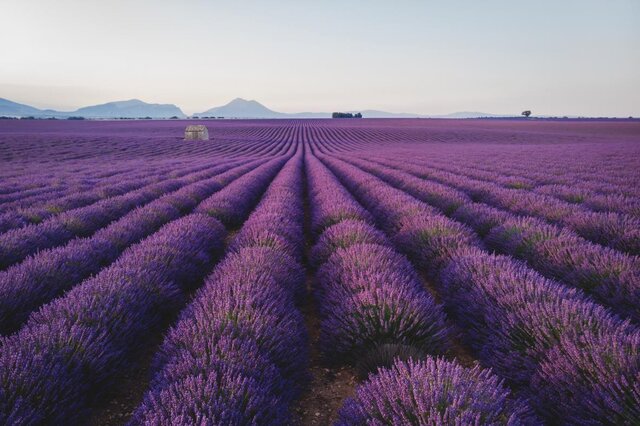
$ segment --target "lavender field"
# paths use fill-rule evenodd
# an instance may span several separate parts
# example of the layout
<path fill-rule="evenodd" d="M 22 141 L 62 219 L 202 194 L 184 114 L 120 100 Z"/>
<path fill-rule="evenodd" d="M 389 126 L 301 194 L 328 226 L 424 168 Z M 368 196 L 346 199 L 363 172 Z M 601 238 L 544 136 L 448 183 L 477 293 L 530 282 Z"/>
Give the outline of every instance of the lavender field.
<path fill-rule="evenodd" d="M 184 128 L 196 120 L 120 121 L 0 120 L 0 425 L 112 425 L 640 425 L 640 120 L 360 119 L 282 120 L 207 120 L 210 141 L 183 141 Z"/>

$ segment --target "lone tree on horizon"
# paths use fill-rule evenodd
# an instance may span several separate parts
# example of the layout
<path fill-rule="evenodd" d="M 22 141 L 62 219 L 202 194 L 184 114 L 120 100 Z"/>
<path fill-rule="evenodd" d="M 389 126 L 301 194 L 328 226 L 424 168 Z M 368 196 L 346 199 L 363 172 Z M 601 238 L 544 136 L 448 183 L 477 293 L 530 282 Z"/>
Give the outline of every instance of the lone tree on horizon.
<path fill-rule="evenodd" d="M 531 111 L 530 110 L 526 110 L 522 112 L 521 115 L 525 116 L 527 118 L 531 115 Z"/>

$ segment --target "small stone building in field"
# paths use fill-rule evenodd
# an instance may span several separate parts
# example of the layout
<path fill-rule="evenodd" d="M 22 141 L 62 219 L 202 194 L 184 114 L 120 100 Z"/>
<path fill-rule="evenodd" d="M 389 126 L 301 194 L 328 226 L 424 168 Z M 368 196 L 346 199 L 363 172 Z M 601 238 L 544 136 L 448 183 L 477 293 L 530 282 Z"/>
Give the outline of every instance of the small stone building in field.
<path fill-rule="evenodd" d="M 184 140 L 209 140 L 208 129 L 203 125 L 190 125 L 186 127 Z"/>

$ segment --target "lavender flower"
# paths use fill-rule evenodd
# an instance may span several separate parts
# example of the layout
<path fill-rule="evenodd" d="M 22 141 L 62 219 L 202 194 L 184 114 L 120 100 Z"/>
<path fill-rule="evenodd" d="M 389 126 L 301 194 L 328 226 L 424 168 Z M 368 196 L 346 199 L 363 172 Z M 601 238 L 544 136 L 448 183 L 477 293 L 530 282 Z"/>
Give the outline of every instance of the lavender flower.
<path fill-rule="evenodd" d="M 478 425 L 482 424 L 525 425 L 539 424 L 525 403 L 514 398 L 500 380 L 489 371 L 478 367 L 465 368 L 456 363 L 430 357 L 422 360 L 397 361 L 390 369 L 381 369 L 356 389 L 356 395 L 345 402 L 339 413 L 338 425 L 392 424 L 415 425 L 435 424 L 440 425 Z"/>

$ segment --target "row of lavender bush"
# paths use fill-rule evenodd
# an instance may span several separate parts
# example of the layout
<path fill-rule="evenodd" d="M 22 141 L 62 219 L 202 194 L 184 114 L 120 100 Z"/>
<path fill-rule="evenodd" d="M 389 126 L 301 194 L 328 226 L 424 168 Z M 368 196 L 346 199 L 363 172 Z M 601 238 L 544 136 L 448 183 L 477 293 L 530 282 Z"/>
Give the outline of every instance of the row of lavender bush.
<path fill-rule="evenodd" d="M 302 197 L 302 157 L 299 153 L 288 162 L 270 186 L 262 200 L 233 240 L 228 254 L 209 277 L 190 305 L 182 313 L 178 322 L 167 335 L 153 363 L 156 374 L 142 404 L 136 411 L 130 424 L 163 424 L 182 425 L 205 424 L 240 424 L 281 425 L 290 422 L 289 405 L 306 380 L 307 338 L 302 317 L 294 302 L 304 291 L 304 271 L 295 259 L 301 257 L 303 212 Z"/>
<path fill-rule="evenodd" d="M 531 189 L 571 203 L 579 204 L 595 211 L 615 211 L 637 215 L 638 211 L 637 190 L 634 186 L 634 176 L 628 172 L 634 167 L 622 167 L 619 176 L 613 177 L 614 170 L 609 169 L 607 174 L 602 174 L 602 168 L 606 166 L 601 157 L 598 165 L 592 165 L 588 168 L 579 167 L 573 170 L 564 158 L 557 163 L 555 172 L 551 172 L 548 159 L 535 159 L 524 167 L 520 167 L 512 162 L 504 164 L 493 161 L 491 165 L 480 166 L 475 163 L 475 158 L 458 158 L 421 159 L 422 164 L 435 169 L 471 177 L 475 179 L 498 183 L 502 186 L 509 188 Z"/>
<path fill-rule="evenodd" d="M 425 353 L 442 353 L 447 347 L 448 331 L 443 310 L 426 291 L 413 268 L 405 258 L 393 250 L 384 236 L 367 222 L 370 216 L 351 197 L 324 166 L 316 159 L 309 156 L 307 162 L 312 223 L 337 224 L 316 228 L 319 238 L 311 253 L 316 257 L 311 261 L 319 267 L 316 277 L 317 286 L 316 293 L 321 320 L 320 329 L 320 345 L 332 360 L 354 362 L 367 357 L 379 347 L 388 344 L 412 346 Z"/>
<path fill-rule="evenodd" d="M 558 279 L 574 287 L 580 288 L 592 294 L 600 301 L 622 315 L 640 321 L 640 258 L 586 241 L 571 231 L 531 217 L 520 217 L 481 203 L 474 203 L 463 193 L 455 189 L 396 170 L 358 160 L 349 160 L 354 164 L 386 181 L 471 227 L 481 236 L 488 247 L 527 261 L 533 267 L 547 277 Z"/>
<path fill-rule="evenodd" d="M 540 193 L 519 189 L 503 188 L 493 183 L 475 180 L 461 175 L 450 174 L 444 178 L 441 174 L 420 166 L 381 159 L 376 159 L 380 163 L 405 170 L 418 176 L 436 180 L 458 189 L 469 195 L 475 201 L 479 201 L 521 215 L 539 217 L 552 223 L 570 228 L 581 236 L 599 244 L 632 254 L 640 254 L 640 219 L 629 215 L 611 212 L 593 212 L 579 206 Z"/>
<path fill-rule="evenodd" d="M 175 311 L 181 304 L 186 290 L 200 279 L 224 246 L 225 230 L 219 222 L 207 216 L 195 214 L 176 220 L 125 252 L 113 265 L 74 288 L 64 296 L 43 307 L 31 317 L 25 327 L 16 334 L 2 339 L 0 346 L 0 424 L 27 425 L 40 423 L 61 424 L 75 424 L 87 415 L 87 408 L 95 396 L 108 387 L 110 378 L 127 364 L 131 353 L 146 342 L 145 337 L 159 327 L 168 313 Z"/>
<path fill-rule="evenodd" d="M 200 202 L 229 183 L 267 160 L 258 160 L 239 166 L 235 163 L 210 168 L 211 172 L 218 175 L 188 185 L 178 190 L 163 196 L 147 205 L 139 207 L 108 226 L 100 230 L 90 238 L 74 240 L 65 246 L 45 250 L 0 273 L 0 333 L 5 334 L 14 330 L 21 325 L 32 311 L 115 260 L 126 248 L 154 232 L 166 223 L 188 213 Z"/>
<path fill-rule="evenodd" d="M 86 176 L 75 177 L 62 175 L 50 180 L 54 181 L 40 189 L 34 194 L 23 192 L 12 194 L 10 200 L 8 196 L 0 197 L 1 226 L 2 232 L 5 232 L 4 228 L 11 224 L 12 214 L 22 213 L 28 218 L 25 210 L 42 208 L 49 204 L 52 208 L 64 207 L 67 203 L 71 204 L 77 197 L 79 201 L 84 192 L 98 190 L 110 193 L 112 185 L 114 191 L 118 192 L 118 185 L 125 181 L 136 180 L 158 174 L 157 166 L 145 166 L 132 170 L 126 170 L 105 178 L 97 178 Z M 100 171 L 96 171 L 96 175 L 101 175 Z M 114 193 L 108 196 L 121 194 Z M 60 180 L 65 181 L 63 185 Z"/>
<path fill-rule="evenodd" d="M 502 167 L 497 163 L 490 167 L 480 167 L 472 163 L 474 159 L 460 159 L 462 164 L 457 165 L 437 159 L 423 159 L 419 162 L 407 157 L 410 162 L 441 171 L 466 176 L 474 179 L 491 182 L 507 188 L 532 190 L 570 203 L 577 204 L 593 211 L 616 212 L 630 214 L 636 217 L 640 216 L 640 204 L 635 196 L 625 195 L 625 188 L 618 182 L 607 183 L 602 175 L 596 170 L 589 170 L 579 173 L 567 169 L 563 160 L 564 167 L 560 175 L 550 175 L 548 170 L 549 164 L 542 165 L 536 162 L 530 165 L 530 168 L 519 170 L 511 163 Z M 597 181 L 592 180 L 594 175 L 599 175 Z"/>
<path fill-rule="evenodd" d="M 29 178 L 22 176 L 23 183 L 28 187 L 36 186 L 37 187 L 0 196 L 0 212 L 6 213 L 10 210 L 26 208 L 35 208 L 42 207 L 46 203 L 53 203 L 55 206 L 58 201 L 70 197 L 71 201 L 74 197 L 78 197 L 80 192 L 91 190 L 101 186 L 105 192 L 110 192 L 109 186 L 122 181 L 124 179 L 134 180 L 155 175 L 162 175 L 164 170 L 168 168 L 188 169 L 189 165 L 181 162 L 169 161 L 156 162 L 152 164 L 133 161 L 126 164 L 109 164 L 97 166 L 93 163 L 91 170 L 87 171 L 76 170 L 68 164 L 64 163 L 68 168 L 51 172 L 45 176 L 40 175 L 32 176 L 40 170 L 25 170 L 22 174 L 30 174 Z"/>
<path fill-rule="evenodd" d="M 570 184 L 560 185 L 545 185 L 537 187 L 533 190 L 536 192 L 558 198 L 564 201 L 581 205 L 594 211 L 611 212 L 617 212 L 631 215 L 635 217 L 640 217 L 640 201 L 636 198 L 621 194 L 612 193 L 602 194 L 594 193 L 594 191 L 583 187 L 580 183 L 575 181 Z"/>
<path fill-rule="evenodd" d="M 387 238 L 370 223 L 371 216 L 356 202 L 331 173 L 315 157 L 307 156 L 307 170 L 313 224 L 325 224 L 314 227 L 319 237 L 311 252 L 311 261 L 319 266 L 317 298 L 321 316 L 321 346 L 332 361 L 356 363 L 362 377 L 373 372 L 363 385 L 357 388 L 355 396 L 346 400 L 340 411 L 338 424 L 350 425 L 379 424 L 466 424 L 470 421 L 496 422 L 503 421 L 513 425 L 533 423 L 535 419 L 526 405 L 514 399 L 506 387 L 487 370 L 464 368 L 454 362 L 431 358 L 426 355 L 442 353 L 448 348 L 450 333 L 443 310 L 426 291 L 410 263 L 393 249 Z"/>
<path fill-rule="evenodd" d="M 0 236 L 0 268 L 4 268 L 20 261 L 39 250 L 61 245 L 76 237 L 83 237 L 88 236 L 109 223 L 119 218 L 140 205 L 145 204 L 170 191 L 174 191 L 187 184 L 191 183 L 189 178 L 177 178 L 151 184 L 126 194 L 102 200 L 91 205 L 68 211 L 40 223 L 8 231 Z"/>
<path fill-rule="evenodd" d="M 158 183 L 152 184 L 120 196 L 112 197 L 84 207 L 67 211 L 43 222 L 12 230 L 0 235 L 0 270 L 22 260 L 27 256 L 40 250 L 61 245 L 76 237 L 83 237 L 87 236 L 136 207 L 150 201 L 166 192 L 172 191 L 186 184 L 193 182 L 199 176 L 192 170 L 201 170 L 203 166 L 200 162 L 195 166 L 191 166 L 191 174 L 178 178 L 171 178 Z M 269 149 L 278 148 L 279 152 L 293 149 L 291 143 L 286 143 L 281 146 L 277 145 Z M 200 173 L 210 173 L 206 170 Z"/>
<path fill-rule="evenodd" d="M 200 213 L 194 213 L 165 225 L 156 233 L 126 250 L 118 260 L 94 277 L 75 287 L 64 296 L 43 307 L 32 315 L 25 326 L 17 334 L 4 338 L 0 347 L 0 421 L 13 424 L 29 424 L 39 422 L 61 423 L 76 422 L 86 416 L 88 404 L 109 386 L 109 381 L 117 371 L 123 368 L 135 350 L 143 345 L 147 337 L 184 304 L 186 293 L 198 285 L 223 249 L 226 232 L 223 225 L 216 219 Z M 262 192 L 247 190 L 246 186 L 263 189 L 282 166 L 283 159 L 276 158 L 248 173 L 206 200 L 208 201 L 225 191 L 226 197 L 243 194 L 246 199 L 239 199 L 239 206 L 255 205 Z"/>
<path fill-rule="evenodd" d="M 12 209 L 0 216 L 0 232 L 5 232 L 11 229 L 20 228 L 30 224 L 39 223 L 51 217 L 66 211 L 86 206 L 106 198 L 117 196 L 163 180 L 166 173 L 159 173 L 157 169 L 153 168 L 143 172 L 129 173 L 117 175 L 117 180 L 100 180 L 88 190 L 77 189 L 66 195 L 58 194 L 52 195 L 53 199 L 48 199 L 46 203 L 29 202 L 29 208 Z M 190 167 L 185 170 L 171 173 L 171 177 L 178 178 L 188 174 L 199 172 L 208 169 L 211 165 L 207 163 L 194 169 Z"/>
<path fill-rule="evenodd" d="M 545 223 L 535 218 L 525 217 L 514 217 L 485 205 L 471 204 L 460 207 L 452 217 L 470 225 L 477 224 L 487 232 L 484 240 L 487 245 L 495 250 L 524 260 L 532 267 L 547 277 L 559 280 L 593 295 L 597 300 L 624 316 L 640 322 L 640 258 L 623 254 L 617 251 L 588 242 L 566 229 Z"/>
<path fill-rule="evenodd" d="M 349 164 L 334 158 L 322 157 L 326 163 L 365 206 L 370 208 L 388 232 L 397 232 L 394 242 L 418 264 L 436 278 L 439 292 L 454 320 L 461 325 L 465 339 L 482 362 L 529 394 L 539 414 L 548 421 L 570 424 L 633 424 L 640 416 L 640 397 L 638 381 L 640 374 L 640 353 L 638 329 L 621 320 L 577 291 L 545 278 L 510 257 L 490 255 L 481 249 L 482 245 L 468 228 L 441 215 L 420 201 Z"/>
<path fill-rule="evenodd" d="M 467 164 L 463 167 L 446 167 L 446 170 L 476 179 L 489 181 L 508 188 L 521 189 L 527 189 L 596 211 L 625 213 L 638 217 L 640 213 L 640 202 L 634 197 L 620 192 L 627 192 L 617 183 L 607 183 L 599 175 L 600 181 L 583 180 L 583 177 L 593 178 L 597 171 L 588 171 L 586 176 L 566 170 L 563 172 L 562 176 L 554 176 L 553 179 L 548 179 L 548 174 L 539 171 L 522 175 L 514 175 L 518 170 L 512 170 L 505 175 L 506 170 L 491 170 L 487 169 L 479 170 Z M 438 170 L 445 165 L 437 165 Z M 540 168 L 540 163 L 535 165 Z"/>

